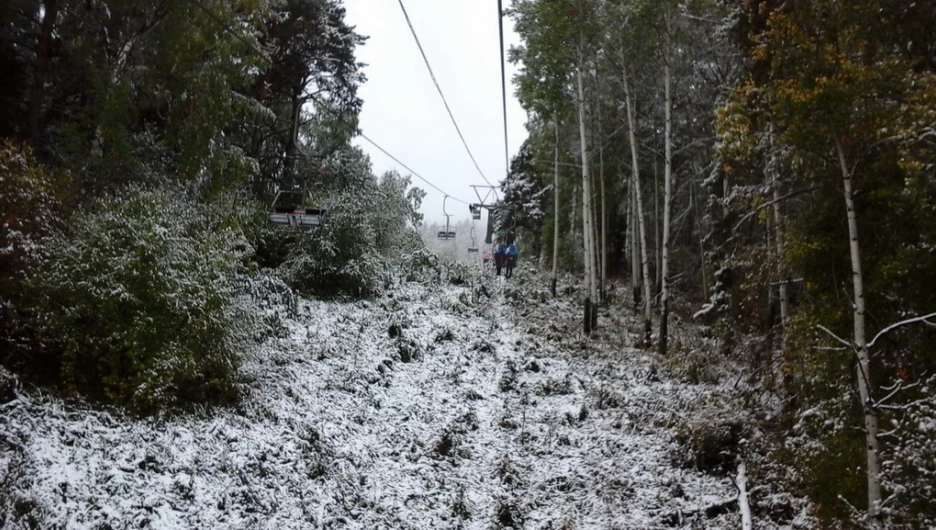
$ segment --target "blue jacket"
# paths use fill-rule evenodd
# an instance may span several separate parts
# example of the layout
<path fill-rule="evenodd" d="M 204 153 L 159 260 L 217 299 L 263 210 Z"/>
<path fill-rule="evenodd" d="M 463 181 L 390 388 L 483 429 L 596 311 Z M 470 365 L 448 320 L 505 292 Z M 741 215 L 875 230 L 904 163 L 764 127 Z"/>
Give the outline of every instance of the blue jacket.
<path fill-rule="evenodd" d="M 517 245 L 512 244 L 508 247 L 506 252 L 508 256 L 514 256 L 514 257 L 518 256 L 518 250 L 516 246 Z"/>
<path fill-rule="evenodd" d="M 497 255 L 503 255 L 505 252 L 505 245 L 503 244 L 498 244 L 495 248 L 494 254 Z"/>

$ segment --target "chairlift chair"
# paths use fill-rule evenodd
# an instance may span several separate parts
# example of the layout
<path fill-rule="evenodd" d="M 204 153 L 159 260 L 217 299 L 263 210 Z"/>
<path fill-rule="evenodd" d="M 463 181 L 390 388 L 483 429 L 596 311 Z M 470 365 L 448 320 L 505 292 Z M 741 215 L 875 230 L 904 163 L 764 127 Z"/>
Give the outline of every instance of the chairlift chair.
<path fill-rule="evenodd" d="M 470 232 L 471 242 L 471 246 L 467 249 L 468 253 L 472 253 L 477 254 L 479 251 L 476 241 L 474 224 L 473 223 Z"/>
<path fill-rule="evenodd" d="M 472 219 L 476 220 L 480 220 L 482 215 L 481 208 L 481 204 L 470 204 L 469 207 L 472 217 Z"/>
<path fill-rule="evenodd" d="M 452 240 L 456 239 L 456 232 L 450 229 L 450 214 L 447 213 L 445 206 L 446 202 L 449 197 L 446 195 L 443 201 L 443 211 L 446 218 L 446 225 L 445 230 L 440 230 L 437 235 L 438 239 L 445 240 Z"/>
<path fill-rule="evenodd" d="M 303 228 L 313 228 L 328 225 L 328 213 L 326 209 L 312 208 L 302 205 L 303 192 L 297 191 L 279 191 L 273 201 L 268 217 L 271 224 Z"/>

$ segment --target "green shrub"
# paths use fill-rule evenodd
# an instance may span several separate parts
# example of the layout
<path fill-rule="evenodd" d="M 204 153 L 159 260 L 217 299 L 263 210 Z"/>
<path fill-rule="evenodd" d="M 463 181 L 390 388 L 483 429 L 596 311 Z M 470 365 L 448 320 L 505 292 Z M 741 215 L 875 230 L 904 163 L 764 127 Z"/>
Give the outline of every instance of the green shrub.
<path fill-rule="evenodd" d="M 285 226 L 256 231 L 258 255 L 258 261 L 268 266 L 278 266 L 280 278 L 303 294 L 328 297 L 337 296 L 368 297 L 391 285 L 398 264 L 408 266 L 410 257 L 417 256 L 423 245 L 414 227 L 418 220 L 412 193 L 406 191 L 410 180 L 390 171 L 379 180 L 369 175 L 360 175 L 356 185 L 334 191 L 314 202 L 328 208 L 330 221 L 327 226 L 305 231 Z"/>
<path fill-rule="evenodd" d="M 38 344 L 34 340 L 29 325 L 26 288 L 30 275 L 46 257 L 46 252 L 59 221 L 59 207 L 54 195 L 54 187 L 51 177 L 34 159 L 30 150 L 0 141 L 0 362 L 21 371 L 28 367 L 35 373 L 41 373 L 46 366 L 37 357 Z"/>
<path fill-rule="evenodd" d="M 74 216 L 68 235 L 60 237 L 53 246 L 50 263 L 35 285 L 44 306 L 43 334 L 60 352 L 61 377 L 68 388 L 94 399 L 117 403 L 144 414 L 201 403 L 226 403 L 237 399 L 236 373 L 249 328 L 237 304 L 237 272 L 247 248 L 245 240 L 219 210 L 201 205 L 179 190 L 129 188 L 121 198 L 99 201 Z"/>
<path fill-rule="evenodd" d="M 366 297 L 377 293 L 382 285 L 386 271 L 386 264 L 376 249 L 374 228 L 369 225 L 367 218 L 358 212 L 337 210 L 331 217 L 331 224 L 327 227 L 293 236 L 294 245 L 280 268 L 281 277 L 290 285 L 306 295 L 331 296 L 348 295 L 356 297 Z M 290 230 L 285 228 L 279 231 Z"/>

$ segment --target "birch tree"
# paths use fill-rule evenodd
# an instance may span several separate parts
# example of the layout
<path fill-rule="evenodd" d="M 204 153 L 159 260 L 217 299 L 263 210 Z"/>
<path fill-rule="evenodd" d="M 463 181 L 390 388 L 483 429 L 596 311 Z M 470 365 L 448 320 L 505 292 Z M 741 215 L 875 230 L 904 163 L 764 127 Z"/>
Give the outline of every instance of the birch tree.
<path fill-rule="evenodd" d="M 636 127 L 636 121 L 634 115 L 634 103 L 632 99 L 628 74 L 626 68 L 622 71 L 621 80 L 625 96 L 625 104 L 627 112 L 628 132 L 631 153 L 632 171 L 631 175 L 633 190 L 636 217 L 635 230 L 639 237 L 638 243 L 640 248 L 641 278 L 643 292 L 644 344 L 650 347 L 652 328 L 652 299 L 647 244 L 647 240 L 640 175 L 640 171 Z"/>
<path fill-rule="evenodd" d="M 591 312 L 595 310 L 593 306 L 598 301 L 595 273 L 593 221 L 588 143 L 586 131 L 586 104 L 582 71 L 585 67 L 584 48 L 584 37 L 580 37 L 578 49 L 578 67 L 576 73 L 578 96 L 577 101 L 581 150 L 583 209 L 583 221 L 584 259 L 588 294 L 585 300 L 584 323 L 584 329 L 586 333 L 590 333 L 593 319 Z"/>
<path fill-rule="evenodd" d="M 559 248 L 559 243 L 560 239 L 559 234 L 560 191 L 559 184 L 559 130 L 560 126 L 558 117 L 554 117 L 555 144 L 554 145 L 554 171 L 553 194 L 554 211 L 553 224 L 554 229 L 553 236 L 552 267 L 551 292 L 554 298 L 557 294 L 558 268 Z"/>
<path fill-rule="evenodd" d="M 874 29 L 883 12 L 875 3 L 862 1 L 844 4 L 815 1 L 798 3 L 795 10 L 772 12 L 770 24 L 760 36 L 752 57 L 768 65 L 770 74 L 763 82 L 740 89 L 748 101 L 771 117 L 767 133 L 772 139 L 777 126 L 777 143 L 790 151 L 790 156 L 803 161 L 799 166 L 808 178 L 819 183 L 839 181 L 847 242 L 850 292 L 851 334 L 846 340 L 841 332 L 819 323 L 816 327 L 854 354 L 853 384 L 857 387 L 861 409 L 866 500 L 863 522 L 873 529 L 888 527 L 882 476 L 883 449 L 878 420 L 882 410 L 896 410 L 882 402 L 894 399 L 894 390 L 882 397 L 879 386 L 887 370 L 874 350 L 875 340 L 869 340 L 869 298 L 863 232 L 874 225 L 863 218 L 863 202 L 859 197 L 863 184 L 870 187 L 875 171 L 911 172 L 915 166 L 907 160 L 913 157 L 913 148 L 902 152 L 903 169 L 890 162 L 894 146 L 906 138 L 915 138 L 922 125 L 917 116 L 927 115 L 935 90 L 922 91 L 929 81 L 913 73 L 905 58 L 895 54 L 893 47 L 881 45 Z M 773 210 L 778 225 L 776 251 L 785 252 L 779 213 Z M 875 337 L 888 333 L 897 326 L 922 321 L 925 317 L 907 319 L 882 329 Z M 907 183 L 906 177 L 882 184 L 894 192 Z M 779 203 L 779 189 L 774 181 L 774 205 Z"/>
<path fill-rule="evenodd" d="M 664 140 L 665 145 L 664 162 L 664 191 L 663 228 L 663 240 L 661 256 L 661 298 L 659 344 L 659 353 L 664 356 L 667 351 L 669 304 L 669 266 L 672 200 L 672 73 L 670 61 L 671 31 L 670 14 L 664 11 L 664 40 L 662 54 L 664 85 L 664 113 L 665 117 Z"/>

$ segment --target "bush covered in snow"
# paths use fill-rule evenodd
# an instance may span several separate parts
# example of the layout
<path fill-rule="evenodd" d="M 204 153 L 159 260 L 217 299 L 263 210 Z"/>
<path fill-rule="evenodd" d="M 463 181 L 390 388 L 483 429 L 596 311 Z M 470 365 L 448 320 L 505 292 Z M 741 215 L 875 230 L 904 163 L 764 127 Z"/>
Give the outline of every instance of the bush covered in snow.
<path fill-rule="evenodd" d="M 419 197 L 407 191 L 410 179 L 389 171 L 379 179 L 363 173 L 354 186 L 343 187 L 316 201 L 329 209 L 329 225 L 314 230 L 298 231 L 291 227 L 266 227 L 253 230 L 251 239 L 256 241 L 259 264 L 277 269 L 280 277 L 303 294 L 328 297 L 341 296 L 366 297 L 376 294 L 389 284 L 398 264 L 407 262 L 405 256 L 418 255 L 422 244 L 414 227 L 420 218 L 417 210 Z"/>
<path fill-rule="evenodd" d="M 57 239 L 51 249 L 51 262 L 34 284 L 45 316 L 40 325 L 45 339 L 55 347 L 64 385 L 89 397 L 126 405 L 136 412 L 147 413 L 199 403 L 225 403 L 237 398 L 236 374 L 248 327 L 237 305 L 237 273 L 248 244 L 220 209 L 199 205 L 187 194 L 178 190 L 129 188 L 118 198 L 101 200 L 75 214 L 68 234 Z"/>
<path fill-rule="evenodd" d="M 376 208 L 376 204 L 368 208 L 365 204 L 371 201 L 354 201 L 341 208 L 333 210 L 328 228 L 287 236 L 294 240 L 294 245 L 280 268 L 281 277 L 289 284 L 304 294 L 326 296 L 348 295 L 365 298 L 378 292 L 385 278 L 385 263 L 376 245 L 376 229 L 370 221 L 369 209 Z"/>
<path fill-rule="evenodd" d="M 49 175 L 34 159 L 30 150 L 0 141 L 0 224 L 0 362 L 20 367 L 25 363 L 24 352 L 37 346 L 29 341 L 30 333 L 25 327 L 26 319 L 24 303 L 27 280 L 33 270 L 42 260 L 58 222 L 58 207 L 53 192 L 53 184 Z"/>

